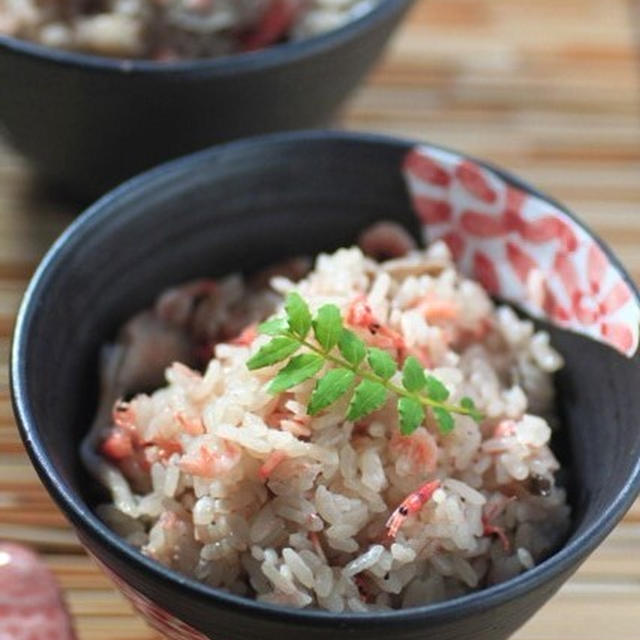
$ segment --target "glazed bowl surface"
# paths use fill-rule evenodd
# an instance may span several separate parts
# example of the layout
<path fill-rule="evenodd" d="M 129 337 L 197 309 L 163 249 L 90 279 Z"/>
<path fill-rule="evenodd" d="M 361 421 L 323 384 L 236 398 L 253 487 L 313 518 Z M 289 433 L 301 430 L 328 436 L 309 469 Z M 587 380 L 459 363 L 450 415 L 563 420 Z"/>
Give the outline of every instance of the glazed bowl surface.
<path fill-rule="evenodd" d="M 26 447 L 44 484 L 73 525 L 83 544 L 148 620 L 170 637 L 224 640 L 344 639 L 364 636 L 372 640 L 500 640 L 508 637 L 550 598 L 619 521 L 640 490 L 640 360 L 637 352 L 639 307 L 637 289 L 610 250 L 563 207 L 512 176 L 487 164 L 432 145 L 360 134 L 303 132 L 267 136 L 223 145 L 165 164 L 128 182 L 101 199 L 76 220 L 49 251 L 34 276 L 23 301 L 14 335 L 11 369 L 14 409 Z M 462 269 L 478 277 L 496 296 L 512 300 L 539 318 L 567 363 L 556 378 L 558 409 L 563 424 L 552 446 L 562 461 L 572 512 L 571 531 L 563 547 L 531 570 L 507 582 L 456 599 L 404 610 L 365 614 L 344 614 L 280 608 L 215 590 L 163 567 L 120 540 L 94 513 L 97 488 L 81 467 L 77 448 L 96 410 L 98 351 L 128 317 L 148 305 L 164 288 L 202 275 L 217 276 L 240 270 L 250 272 L 288 256 L 319 253 L 352 243 L 364 227 L 382 219 L 398 221 L 419 239 L 441 237 L 450 243 Z M 527 298 L 526 271 L 535 262 L 549 285 L 545 300 Z M 469 212 L 482 217 L 483 225 L 469 225 Z M 567 303 L 557 294 L 563 287 L 572 291 Z"/>
<path fill-rule="evenodd" d="M 386 42 L 414 0 L 383 0 L 372 11 L 340 28 L 309 39 L 269 47 L 263 50 L 216 58 L 167 62 L 112 59 L 59 50 L 0 35 L 0 129 L 4 128 L 10 142 L 28 159 L 45 182 L 64 194 L 88 202 L 134 174 L 170 159 L 216 144 L 244 136 L 327 125 L 340 105 L 380 55 Z"/>

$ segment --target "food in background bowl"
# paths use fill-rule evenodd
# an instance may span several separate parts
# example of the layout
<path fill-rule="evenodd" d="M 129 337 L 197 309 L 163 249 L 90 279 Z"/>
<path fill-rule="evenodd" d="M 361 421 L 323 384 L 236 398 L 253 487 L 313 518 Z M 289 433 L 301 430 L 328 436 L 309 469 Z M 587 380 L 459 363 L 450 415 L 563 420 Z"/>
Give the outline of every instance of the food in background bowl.
<path fill-rule="evenodd" d="M 261 48 L 288 39 L 295 40 L 316 35 L 341 26 L 370 10 L 377 0 L 172 0 L 165 2 L 150 0 L 103 0 L 99 1 L 35 0 L 0 0 L 0 31 L 12 36 L 31 40 L 47 46 L 112 57 L 169 60 L 218 56 Z"/>
<path fill-rule="evenodd" d="M 570 526 L 565 491 L 554 483 L 559 464 L 548 446 L 555 417 L 551 374 L 562 366 L 562 359 L 549 343 L 549 335 L 505 306 L 496 307 L 482 286 L 458 273 L 444 242 L 419 252 L 402 228 L 383 223 L 362 234 L 362 247 L 384 254 L 408 254 L 378 263 L 356 247 L 318 256 L 314 269 L 298 282 L 282 275 L 270 278 L 271 289 L 245 284 L 240 276 L 192 283 L 161 295 L 154 309 L 129 322 L 118 345 L 108 347 L 104 357 L 102 409 L 84 451 L 88 466 L 111 491 L 113 502 L 98 509 L 105 521 L 146 555 L 213 586 L 276 604 L 353 612 L 413 606 L 446 599 L 514 577 L 547 556 L 562 540 Z M 167 387 L 124 401 L 113 397 L 154 380 L 163 362 L 145 359 L 151 347 L 166 360 L 202 361 L 202 372 L 176 362 L 166 370 Z M 302 262 L 288 263 L 289 275 L 300 274 Z M 96 443 L 104 459 L 95 461 Z"/>
<path fill-rule="evenodd" d="M 300 40 L 237 55 L 165 61 L 103 57 L 39 45 L 25 39 L 0 34 L 0 126 L 11 143 L 28 158 L 44 180 L 85 201 L 97 197 L 120 182 L 156 164 L 217 143 L 255 134 L 322 126 L 332 119 L 340 104 L 378 58 L 390 36 L 414 0 L 381 0 L 369 11 L 349 21 L 344 27 Z"/>

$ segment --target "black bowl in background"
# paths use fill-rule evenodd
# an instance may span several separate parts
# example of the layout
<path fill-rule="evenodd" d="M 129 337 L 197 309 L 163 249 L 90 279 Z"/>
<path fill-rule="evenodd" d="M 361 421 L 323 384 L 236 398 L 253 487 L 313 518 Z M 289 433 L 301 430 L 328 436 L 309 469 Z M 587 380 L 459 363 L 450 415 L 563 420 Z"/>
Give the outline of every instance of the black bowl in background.
<path fill-rule="evenodd" d="M 93 198 L 127 178 L 161 162 L 217 143 L 253 134 L 326 125 L 338 107 L 378 57 L 391 33 L 414 0 L 383 0 L 373 11 L 337 30 L 299 42 L 278 45 L 260 51 L 207 60 L 190 60 L 171 63 L 110 59 L 62 51 L 0 35 L 0 119 L 13 145 L 30 160 L 44 180 L 81 199 Z"/>
<path fill-rule="evenodd" d="M 568 442 L 567 461 L 571 479 L 572 525 L 567 544 L 535 568 L 505 583 L 446 602 L 399 611 L 370 614 L 343 614 L 279 608 L 212 589 L 167 569 L 138 553 L 112 532 L 92 513 L 90 486 L 79 462 L 78 445 L 95 409 L 98 349 L 132 313 L 149 304 L 162 289 L 193 277 L 259 268 L 289 255 L 312 254 L 354 242 L 359 231 L 376 220 L 393 218 L 417 234 L 418 226 L 399 167 L 414 143 L 363 135 L 308 133 L 275 135 L 233 143 L 175 161 L 139 177 L 104 197 L 71 225 L 43 260 L 26 293 L 16 325 L 11 366 L 14 408 L 27 449 L 42 480 L 73 525 L 86 547 L 152 623 L 177 637 L 225 640 L 344 640 L 361 636 L 373 640 L 504 640 L 546 602 L 619 521 L 640 490 L 640 355 L 628 359 L 609 347 L 576 334 L 550 327 L 552 339 L 567 361 L 557 380 L 560 409 Z M 530 188 L 502 172 L 498 173 L 507 183 L 535 194 Z"/>

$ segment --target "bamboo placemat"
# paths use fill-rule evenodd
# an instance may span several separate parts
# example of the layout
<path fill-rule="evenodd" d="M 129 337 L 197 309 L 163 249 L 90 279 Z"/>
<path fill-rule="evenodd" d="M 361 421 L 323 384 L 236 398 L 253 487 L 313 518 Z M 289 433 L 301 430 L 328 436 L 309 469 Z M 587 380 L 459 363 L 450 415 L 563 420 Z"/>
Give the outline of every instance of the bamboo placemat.
<path fill-rule="evenodd" d="M 367 129 L 424 139 L 458 148 L 508 167 L 570 206 L 613 246 L 636 280 L 640 280 L 640 68 L 634 33 L 640 33 L 640 1 L 616 0 L 420 0 L 396 38 L 386 58 L 344 110 L 342 120 L 347 128 Z M 9 400 L 7 367 L 0 368 L 0 537 L 30 542 L 43 553 L 65 589 L 81 640 L 158 640 L 84 554 L 62 516 L 52 504 L 32 470 L 16 433 Z M 515 640 L 637 640 L 640 636 L 640 507 L 638 503 L 604 544 L 557 595 L 515 636 Z M 49 201 L 37 190 L 25 164 L 0 141 L 0 359 L 6 366 L 15 312 L 26 283 L 39 258 L 75 213 L 69 207 Z"/>

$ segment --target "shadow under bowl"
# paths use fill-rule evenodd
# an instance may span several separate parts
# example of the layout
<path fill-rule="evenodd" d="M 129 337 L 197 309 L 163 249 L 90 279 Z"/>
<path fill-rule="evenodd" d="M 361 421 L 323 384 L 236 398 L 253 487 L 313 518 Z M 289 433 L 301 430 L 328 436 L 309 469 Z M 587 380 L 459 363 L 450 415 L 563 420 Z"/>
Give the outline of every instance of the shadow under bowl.
<path fill-rule="evenodd" d="M 364 135 L 306 132 L 271 136 L 233 143 L 172 162 L 137 178 L 104 197 L 71 225 L 46 256 L 29 286 L 19 314 L 13 343 L 11 373 L 14 407 L 26 447 L 43 482 L 75 528 L 84 545 L 152 623 L 174 637 L 232 640 L 344 639 L 364 636 L 372 640 L 502 640 L 510 635 L 547 601 L 612 529 L 632 503 L 640 488 L 640 365 L 637 352 L 631 359 L 600 343 L 549 325 L 553 343 L 567 361 L 557 378 L 558 403 L 567 445 L 560 453 L 568 467 L 573 526 L 564 546 L 538 566 L 510 581 L 453 600 L 404 610 L 371 614 L 334 614 L 322 611 L 284 609 L 218 591 L 164 568 L 126 544 L 105 526 L 92 511 L 92 485 L 81 467 L 77 448 L 95 410 L 97 391 L 97 358 L 100 347 L 131 314 L 146 306 L 166 287 L 195 277 L 253 270 L 292 255 L 313 254 L 353 243 L 361 230 L 377 220 L 394 219 L 419 237 L 420 227 L 400 168 L 415 143 Z M 537 192 L 499 170 L 492 175 L 529 194 Z M 613 264 L 620 266 L 604 247 Z"/>

